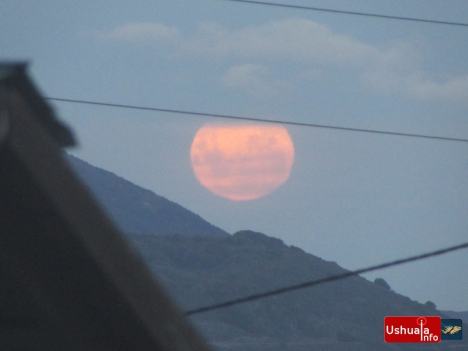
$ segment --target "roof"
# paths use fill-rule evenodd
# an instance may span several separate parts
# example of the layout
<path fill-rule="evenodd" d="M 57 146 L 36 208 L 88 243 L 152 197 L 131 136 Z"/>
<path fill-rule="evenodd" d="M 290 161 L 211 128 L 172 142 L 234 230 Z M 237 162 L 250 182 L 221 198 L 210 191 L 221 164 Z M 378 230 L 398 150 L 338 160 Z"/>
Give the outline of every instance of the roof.
<path fill-rule="evenodd" d="M 141 258 L 119 232 L 71 169 L 58 145 L 71 145 L 71 132 L 56 120 L 49 105 L 45 103 L 26 74 L 24 64 L 0 64 L 0 122 L 7 120 L 7 136 L 0 142 L 0 350 L 73 350 L 205 351 L 209 349 L 158 283 Z"/>
<path fill-rule="evenodd" d="M 0 62 L 0 84 L 2 92 L 0 95 L 0 101 L 5 99 L 5 93 L 14 91 L 20 94 L 24 98 L 31 109 L 35 112 L 38 119 L 50 135 L 60 147 L 70 147 L 76 145 L 75 139 L 70 129 L 57 119 L 52 107 L 43 99 L 40 93 L 27 74 L 27 68 L 28 64 L 24 62 Z M 0 126 L 0 140 L 1 138 L 1 124 Z"/>

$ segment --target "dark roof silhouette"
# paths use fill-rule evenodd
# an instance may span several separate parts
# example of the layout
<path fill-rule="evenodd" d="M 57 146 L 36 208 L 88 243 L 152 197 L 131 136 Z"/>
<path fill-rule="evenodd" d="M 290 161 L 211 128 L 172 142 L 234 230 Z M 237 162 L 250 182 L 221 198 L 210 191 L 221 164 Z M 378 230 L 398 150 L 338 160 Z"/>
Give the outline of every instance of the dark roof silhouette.
<path fill-rule="evenodd" d="M 209 350 L 155 280 L 141 259 L 123 238 L 70 168 L 59 147 L 74 145 L 72 133 L 56 119 L 50 107 L 42 99 L 25 72 L 25 63 L 9 63 L 0 66 L 0 350 Z"/>
<path fill-rule="evenodd" d="M 53 110 L 49 104 L 43 100 L 40 93 L 26 73 L 27 64 L 22 62 L 18 63 L 0 63 L 0 79 L 3 89 L 14 90 L 20 94 L 27 102 L 29 106 L 34 112 L 38 120 L 59 146 L 64 147 L 74 146 L 76 142 L 72 133 L 63 123 L 58 121 Z"/>

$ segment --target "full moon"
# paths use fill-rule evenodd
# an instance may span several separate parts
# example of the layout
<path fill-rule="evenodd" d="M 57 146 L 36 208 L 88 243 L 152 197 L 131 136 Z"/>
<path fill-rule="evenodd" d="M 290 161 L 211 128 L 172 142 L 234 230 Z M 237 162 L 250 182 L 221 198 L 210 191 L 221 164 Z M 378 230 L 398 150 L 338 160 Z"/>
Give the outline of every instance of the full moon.
<path fill-rule="evenodd" d="M 228 199 L 236 201 L 254 200 L 271 193 L 289 178 L 294 159 L 294 145 L 286 129 L 280 126 L 228 125 L 205 125 L 195 135 L 190 152 L 192 167 L 199 182 L 215 194 Z"/>

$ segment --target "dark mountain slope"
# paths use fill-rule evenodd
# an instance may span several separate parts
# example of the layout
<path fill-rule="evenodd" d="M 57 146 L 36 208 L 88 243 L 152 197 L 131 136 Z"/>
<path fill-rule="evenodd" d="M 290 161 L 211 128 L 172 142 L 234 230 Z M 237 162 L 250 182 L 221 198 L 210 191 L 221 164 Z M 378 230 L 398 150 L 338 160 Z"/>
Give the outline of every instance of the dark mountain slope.
<path fill-rule="evenodd" d="M 135 234 L 169 235 L 174 234 L 189 236 L 230 236 L 225 231 L 212 225 L 197 215 L 179 205 L 138 186 L 112 173 L 93 166 L 71 155 L 65 155 L 73 168 L 78 175 L 90 189 L 123 232 Z"/>
<path fill-rule="evenodd" d="M 200 307 L 248 295 L 341 273 L 346 271 L 335 263 L 325 261 L 294 247 L 288 247 L 280 240 L 250 231 L 239 232 L 232 236 L 207 222 L 197 215 L 170 201 L 104 170 L 92 166 L 72 156 L 66 156 L 76 171 L 118 224 L 140 251 L 150 267 L 184 310 Z M 190 317 L 216 350 L 243 351 L 315 350 L 340 351 L 395 350 L 468 350 L 467 340 L 434 345 L 410 344 L 385 344 L 383 340 L 383 318 L 388 315 L 442 315 L 429 305 L 423 305 L 361 277 L 351 278 Z"/>
<path fill-rule="evenodd" d="M 434 350 L 444 350 L 447 344 L 429 345 L 386 344 L 383 340 L 383 320 L 386 315 L 443 315 L 429 306 L 419 303 L 360 277 L 346 279 L 198 315 L 191 318 L 218 350 Z M 282 241 L 255 232 L 243 231 L 230 237 L 216 238 L 200 238 L 133 236 L 133 240 L 155 273 L 184 310 L 192 309 L 244 296 L 341 273 L 346 271 L 335 263 L 322 260 L 297 248 L 284 245 Z M 464 341 L 456 344 L 468 348 L 468 344 Z"/>

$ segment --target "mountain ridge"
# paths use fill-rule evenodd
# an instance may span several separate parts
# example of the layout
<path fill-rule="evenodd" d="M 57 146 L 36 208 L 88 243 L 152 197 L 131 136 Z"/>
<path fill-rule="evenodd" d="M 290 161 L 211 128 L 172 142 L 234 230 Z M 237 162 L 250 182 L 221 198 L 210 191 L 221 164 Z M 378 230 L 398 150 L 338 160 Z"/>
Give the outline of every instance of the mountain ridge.
<path fill-rule="evenodd" d="M 190 318 L 217 350 L 344 350 L 445 350 L 445 345 L 418 345 L 386 344 L 383 339 L 383 321 L 387 315 L 437 315 L 448 319 L 445 314 L 435 309 L 433 304 L 422 304 L 359 276 L 348 278 L 192 316 Z M 334 262 L 329 262 L 292 246 L 285 245 L 281 240 L 251 231 L 240 231 L 229 237 L 203 238 L 176 236 L 169 237 L 133 236 L 132 240 L 154 273 L 184 311 L 207 306 L 234 299 L 347 272 L 349 272 Z M 467 341 L 462 341 L 458 345 L 467 347 Z"/>
<path fill-rule="evenodd" d="M 180 234 L 188 236 L 229 236 L 230 234 L 206 221 L 198 215 L 186 209 L 180 205 L 139 186 L 106 170 L 93 166 L 86 162 L 69 154 L 65 154 L 66 159 L 75 172 L 102 205 L 123 233 L 138 234 L 169 235 Z"/>
<path fill-rule="evenodd" d="M 138 186 L 112 173 L 93 166 L 75 157 L 67 155 L 67 159 L 73 168 L 142 256 L 159 281 L 183 310 L 189 310 L 238 298 L 347 272 L 345 268 L 308 253 L 297 247 L 285 245 L 282 240 L 249 230 L 241 231 L 231 235 L 177 204 Z M 360 276 L 353 276 L 348 278 L 189 317 L 216 351 L 268 351 L 291 350 L 364 351 L 369 350 L 396 351 L 451 350 L 455 347 L 468 349 L 468 341 L 436 344 L 386 344 L 383 340 L 383 318 L 388 315 L 417 315 L 462 316 L 464 312 L 438 311 L 433 303 L 421 304 L 395 292 L 384 282 L 371 282 Z"/>

